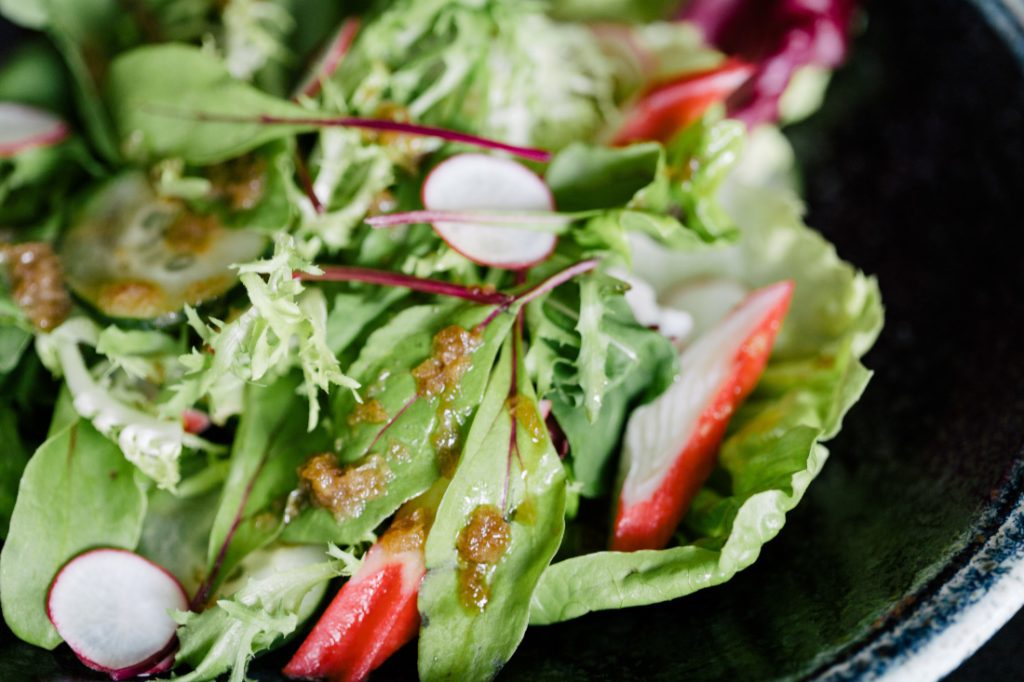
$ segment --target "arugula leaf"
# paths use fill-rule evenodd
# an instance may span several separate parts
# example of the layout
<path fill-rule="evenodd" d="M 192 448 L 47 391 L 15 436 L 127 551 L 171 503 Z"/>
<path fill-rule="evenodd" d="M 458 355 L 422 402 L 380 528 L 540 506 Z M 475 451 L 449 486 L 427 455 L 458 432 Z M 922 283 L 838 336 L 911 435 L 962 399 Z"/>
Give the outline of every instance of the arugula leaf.
<path fill-rule="evenodd" d="M 8 408 L 0 406 L 0 442 L 6 450 L 0 458 L 0 540 L 6 539 L 12 514 L 14 509 L 20 480 L 29 457 L 23 445 L 16 426 L 17 415 Z"/>
<path fill-rule="evenodd" d="M 321 429 L 306 435 L 305 407 L 293 398 L 300 383 L 297 377 L 289 375 L 266 387 L 247 385 L 242 415 L 232 448 L 230 466 L 210 532 L 206 559 L 208 575 L 204 588 L 210 595 L 246 555 L 270 542 L 281 532 L 285 497 L 298 486 L 297 470 L 306 457 L 328 448 L 329 440 Z"/>
<path fill-rule="evenodd" d="M 606 370 L 610 340 L 601 328 L 603 310 L 598 279 L 592 276 L 579 279 L 580 298 L 579 315 L 576 329 L 580 337 L 580 345 L 577 360 L 579 385 L 583 393 L 583 405 L 592 424 L 597 418 L 609 380 Z"/>
<path fill-rule="evenodd" d="M 339 559 L 273 572 L 266 576 L 252 578 L 231 598 L 218 601 L 216 606 L 200 613 L 188 612 L 174 614 L 179 626 L 178 636 L 181 644 L 176 660 L 176 664 L 187 663 L 193 667 L 193 672 L 174 678 L 180 682 L 203 682 L 216 679 L 231 670 L 230 682 L 244 682 L 249 661 L 257 654 L 273 647 L 295 631 L 311 610 L 302 606 L 309 594 L 338 575 L 350 575 L 356 562 L 349 555 Z"/>
<path fill-rule="evenodd" d="M 660 380 L 663 387 L 663 373 L 675 366 L 670 342 L 660 335 L 637 324 L 624 298 L 625 284 L 605 275 L 591 275 L 580 279 L 576 285 L 560 287 L 545 298 L 527 307 L 526 320 L 533 343 L 527 355 L 527 362 L 541 396 L 569 408 L 583 407 L 591 425 L 596 421 L 606 394 L 617 387 L 636 364 L 646 357 L 640 352 L 654 352 L 658 361 L 651 366 L 662 371 L 650 376 Z"/>
<path fill-rule="evenodd" d="M 118 448 L 84 420 L 79 420 L 62 429 L 43 444 L 29 461 L 21 480 L 8 535 L 0 555 L 0 602 L 7 625 L 22 640 L 50 650 L 62 641 L 45 615 L 45 598 L 50 581 L 64 563 L 82 550 L 99 545 L 133 549 L 139 540 L 146 508 L 145 486 Z"/>
<path fill-rule="evenodd" d="M 513 363 L 512 341 L 507 341 L 467 440 L 459 467 L 443 498 L 425 546 L 427 572 L 420 587 L 419 607 L 423 617 L 419 642 L 419 671 L 422 679 L 492 679 L 511 656 L 524 635 L 528 623 L 530 594 L 557 549 L 564 529 L 565 493 L 564 470 L 551 444 L 521 363 Z M 475 513 L 488 506 L 507 520 L 507 546 L 493 563 L 481 564 L 484 586 L 474 586 L 490 594 L 465 603 L 474 572 L 458 549 Z M 518 390 L 509 404 L 512 372 L 518 372 Z"/>
<path fill-rule="evenodd" d="M 473 418 L 499 350 L 512 325 L 513 315 L 501 314 L 486 326 L 480 345 L 470 355 L 470 365 L 447 404 L 442 405 L 439 397 L 419 396 L 412 370 L 430 357 L 434 336 L 453 324 L 470 331 L 488 316 L 492 309 L 475 305 L 456 308 L 450 303 L 409 307 L 402 311 L 369 337 L 351 371 L 367 386 L 367 399 L 376 399 L 389 420 L 381 424 L 349 419 L 357 405 L 351 393 L 338 395 L 333 406 L 335 434 L 342 446 L 339 455 L 340 462 L 353 466 L 367 464 L 377 456 L 383 460 L 389 473 L 387 485 L 380 496 L 365 501 L 360 513 L 338 520 L 324 509 L 308 509 L 286 529 L 282 539 L 298 542 L 332 542 L 349 545 L 360 542 L 403 503 L 428 489 L 441 474 L 437 453 L 432 437 L 444 417 L 454 420 L 453 435 L 460 438 L 463 424 Z"/>
<path fill-rule="evenodd" d="M 552 396 L 552 413 L 569 442 L 572 478 L 580 487 L 580 493 L 588 498 L 608 494 L 614 477 L 614 459 L 626 419 L 633 408 L 658 396 L 675 379 L 677 354 L 671 343 L 661 334 L 637 324 L 626 307 L 617 301 L 602 319 L 602 325 L 615 347 L 610 360 L 617 369 L 610 373 L 620 378 L 602 394 L 600 410 L 592 422 L 582 410 L 557 393 Z"/>
<path fill-rule="evenodd" d="M 108 86 L 108 99 L 126 155 L 133 160 L 152 160 L 170 157 L 179 157 L 192 164 L 200 165 L 219 162 L 252 150 L 268 142 L 291 136 L 309 127 L 201 121 L 197 114 L 252 114 L 308 116 L 307 110 L 290 102 L 276 98 L 232 77 L 222 61 L 198 48 L 182 45 L 170 44 L 138 48 L 120 55 L 111 65 Z"/>
<path fill-rule="evenodd" d="M 639 240 L 637 251 L 656 288 L 706 276 L 730 277 L 752 288 L 790 277 L 797 282 L 789 314 L 777 339 L 773 356 L 757 389 L 733 418 L 720 455 L 721 476 L 714 476 L 695 501 L 679 536 L 684 545 L 664 550 L 627 553 L 602 552 L 571 558 L 552 565 L 543 576 L 533 597 L 531 623 L 541 624 L 574 618 L 593 610 L 624 607 L 671 599 L 726 581 L 755 560 L 763 544 L 775 536 L 784 524 L 785 514 L 797 504 L 829 454 L 821 442 L 835 436 L 843 416 L 859 396 L 871 375 L 858 360 L 870 347 L 882 326 L 882 310 L 877 284 L 839 259 L 832 245 L 802 223 L 800 203 L 786 190 L 749 187 L 733 180 L 723 189 L 723 199 L 743 233 L 736 245 L 701 254 L 670 252 Z"/>

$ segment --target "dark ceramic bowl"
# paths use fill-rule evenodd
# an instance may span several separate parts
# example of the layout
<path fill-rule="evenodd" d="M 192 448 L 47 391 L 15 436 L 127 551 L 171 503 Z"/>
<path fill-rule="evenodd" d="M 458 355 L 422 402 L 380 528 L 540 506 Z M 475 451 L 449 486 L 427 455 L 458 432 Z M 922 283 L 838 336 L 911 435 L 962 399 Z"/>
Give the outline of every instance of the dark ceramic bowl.
<path fill-rule="evenodd" d="M 853 410 L 822 475 L 759 561 L 731 582 L 672 603 L 620 612 L 594 614 L 570 623 L 532 630 L 501 677 L 512 680 L 757 680 L 787 678 L 933 680 L 949 672 L 989 638 L 1024 602 L 1024 222 L 1019 211 L 1024 191 L 1024 37 L 1019 0 L 880 0 L 868 4 L 869 23 L 848 66 L 836 76 L 823 112 L 789 131 L 805 166 L 810 221 L 836 243 L 841 255 L 879 278 L 887 307 L 888 326 L 866 363 L 878 373 L 861 403 Z M 0 639 L 0 680 L 92 680 L 66 652 L 47 653 L 18 643 L 5 631 Z M 378 679 L 407 679 L 415 673 L 410 649 L 379 671 Z M 255 665 L 255 677 L 278 680 L 273 656 Z"/>

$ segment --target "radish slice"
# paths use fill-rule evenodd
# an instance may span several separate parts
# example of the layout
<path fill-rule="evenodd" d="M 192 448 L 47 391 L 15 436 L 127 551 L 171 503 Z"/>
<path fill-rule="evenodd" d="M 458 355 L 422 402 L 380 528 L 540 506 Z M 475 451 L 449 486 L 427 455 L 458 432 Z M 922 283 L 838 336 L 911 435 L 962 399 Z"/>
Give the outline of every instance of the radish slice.
<path fill-rule="evenodd" d="M 526 167 L 512 160 L 479 154 L 466 153 L 450 157 L 431 171 L 422 187 L 422 202 L 427 209 L 441 211 L 495 210 L 554 211 L 553 196 L 543 180 Z M 508 269 L 524 269 L 546 259 L 555 248 L 557 236 L 549 233 L 472 223 L 434 222 L 433 227 L 451 248 L 478 264 Z"/>
<path fill-rule="evenodd" d="M 70 132 L 69 128 L 64 121 L 49 111 L 26 105 L 8 102 L 0 102 L 0 158 L 10 157 L 26 150 L 55 144 L 67 138 Z"/>
<path fill-rule="evenodd" d="M 622 467 L 623 477 L 611 544 L 612 550 L 627 551 L 662 548 L 667 544 L 694 497 L 712 471 L 729 419 L 756 384 L 766 364 L 792 295 L 793 282 L 785 281 L 754 291 L 734 311 L 691 345 L 680 357 L 680 371 L 675 383 L 655 401 L 636 410 L 629 419 L 624 440 Z"/>
<path fill-rule="evenodd" d="M 73 558 L 57 573 L 51 585 L 47 599 L 48 616 L 59 634 L 85 666 L 110 674 L 116 680 L 158 669 L 176 645 L 176 624 L 168 612 L 188 609 L 188 598 L 179 582 L 163 568 L 127 550 L 104 548 L 88 551 Z"/>

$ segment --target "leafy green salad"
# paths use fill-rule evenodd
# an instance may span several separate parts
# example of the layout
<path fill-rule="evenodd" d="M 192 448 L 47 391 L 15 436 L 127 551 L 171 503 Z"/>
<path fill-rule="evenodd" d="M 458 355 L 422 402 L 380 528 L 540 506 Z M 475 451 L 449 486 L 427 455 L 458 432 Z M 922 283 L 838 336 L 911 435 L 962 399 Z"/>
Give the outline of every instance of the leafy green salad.
<path fill-rule="evenodd" d="M 420 679 L 487 680 L 497 676 L 530 627 L 678 598 L 725 581 L 753 563 L 825 464 L 829 441 L 871 377 L 861 362 L 883 325 L 879 289 L 803 222 L 792 150 L 778 127 L 813 112 L 842 56 L 857 8 L 848 0 L 818 3 L 694 0 L 690 3 L 557 0 L 0 0 L 0 13 L 24 33 L 0 65 L 0 599 L 7 627 L 24 642 L 50 650 L 65 643 L 84 665 L 119 679 L 165 674 L 184 681 L 244 680 L 254 657 L 283 647 L 288 678 L 362 681 L 402 646 L 416 647 Z"/>

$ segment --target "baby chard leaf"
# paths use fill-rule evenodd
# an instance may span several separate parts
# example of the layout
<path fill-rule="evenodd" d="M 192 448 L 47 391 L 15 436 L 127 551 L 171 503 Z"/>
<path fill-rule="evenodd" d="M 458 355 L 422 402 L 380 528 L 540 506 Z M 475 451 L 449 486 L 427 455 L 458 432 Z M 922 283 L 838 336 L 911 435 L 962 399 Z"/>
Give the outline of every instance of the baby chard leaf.
<path fill-rule="evenodd" d="M 70 558 L 89 547 L 109 546 L 133 549 L 139 540 L 146 508 L 145 485 L 115 444 L 96 431 L 88 421 L 78 419 L 59 430 L 39 448 L 29 462 L 22 477 L 8 535 L 0 559 L 0 600 L 5 620 L 12 631 L 25 641 L 50 650 L 62 641 L 48 619 L 45 607 L 47 589 L 55 573 Z"/>
<path fill-rule="evenodd" d="M 477 305 L 455 308 L 449 303 L 408 307 L 369 337 L 360 356 L 349 370 L 366 389 L 359 404 L 351 393 L 337 393 L 333 412 L 344 475 L 371 481 L 371 485 L 359 484 L 365 494 L 345 496 L 344 506 L 331 511 L 315 507 L 305 510 L 287 529 L 284 539 L 297 542 L 333 542 L 346 545 L 361 541 L 404 502 L 427 490 L 440 475 L 451 475 L 463 437 L 463 424 L 468 423 L 484 393 L 495 359 L 514 318 L 504 313 L 483 324 L 493 308 Z M 464 355 L 469 361 L 460 377 L 429 377 L 431 366 L 443 353 L 438 341 L 447 335 L 463 336 L 476 347 Z M 431 389 L 431 381 L 441 381 Z"/>
<path fill-rule="evenodd" d="M 442 501 L 425 548 L 427 572 L 420 590 L 419 604 L 422 620 L 419 647 L 419 671 L 421 679 L 485 680 L 493 678 L 516 649 L 525 632 L 529 618 L 529 601 L 539 578 L 559 546 L 564 529 L 565 490 L 563 468 L 553 448 L 521 363 L 514 359 L 513 342 L 507 341 L 467 440 L 460 465 Z M 513 370 L 519 375 L 513 384 Z"/>
<path fill-rule="evenodd" d="M 244 409 L 232 450 L 230 468 L 211 529 L 208 548 L 208 575 L 193 600 L 201 605 L 247 554 L 271 542 L 280 532 L 285 498 L 298 485 L 297 468 L 308 456 L 327 448 L 327 439 L 321 429 L 307 435 L 305 404 L 295 396 L 300 383 L 292 373 L 268 386 L 247 385 Z"/>

